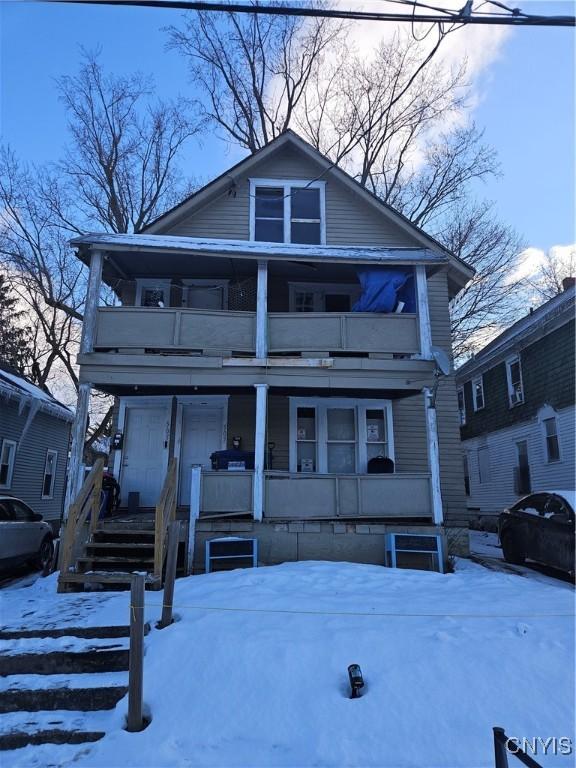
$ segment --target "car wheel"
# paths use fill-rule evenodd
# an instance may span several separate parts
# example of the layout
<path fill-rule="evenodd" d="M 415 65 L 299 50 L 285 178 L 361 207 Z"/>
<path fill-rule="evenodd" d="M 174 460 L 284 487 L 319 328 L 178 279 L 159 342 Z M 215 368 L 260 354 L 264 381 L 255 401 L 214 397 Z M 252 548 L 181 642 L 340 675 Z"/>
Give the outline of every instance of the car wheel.
<path fill-rule="evenodd" d="M 54 547 L 52 539 L 47 535 L 42 542 L 37 556 L 34 561 L 34 564 L 40 569 L 45 570 L 49 565 L 53 557 L 54 551 Z"/>
<path fill-rule="evenodd" d="M 526 557 L 521 550 L 519 544 L 509 532 L 508 534 L 501 536 L 501 543 L 503 554 L 505 561 L 511 564 L 522 565 L 525 561 Z"/>

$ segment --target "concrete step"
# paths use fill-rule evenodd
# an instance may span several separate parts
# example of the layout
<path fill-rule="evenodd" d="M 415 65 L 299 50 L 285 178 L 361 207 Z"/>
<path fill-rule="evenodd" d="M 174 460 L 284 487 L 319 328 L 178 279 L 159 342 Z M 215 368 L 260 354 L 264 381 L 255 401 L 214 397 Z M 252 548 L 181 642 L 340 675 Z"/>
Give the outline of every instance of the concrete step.
<path fill-rule="evenodd" d="M 97 672 L 128 670 L 129 654 L 128 648 L 110 648 L 102 647 L 96 649 L 73 651 L 63 651 L 28 653 L 7 653 L 0 655 L 0 675 L 38 674 L 43 675 Z"/>
<path fill-rule="evenodd" d="M 7 713 L 19 711 L 33 712 L 42 711 L 67 710 L 92 711 L 113 709 L 118 701 L 126 695 L 128 689 L 127 685 L 116 685 L 112 686 L 75 688 L 64 687 L 58 688 L 19 688 L 0 692 L 0 713 Z"/>
<path fill-rule="evenodd" d="M 0 640 L 11 640 L 33 638 L 48 638 L 75 637 L 88 639 L 105 638 L 114 638 L 129 637 L 129 626 L 125 625 L 115 625 L 117 626 L 97 627 L 69 627 L 38 629 L 0 629 Z M 149 631 L 150 625 L 146 623 L 145 630 L 145 634 Z"/>
<path fill-rule="evenodd" d="M 30 745 L 53 744 L 79 744 L 93 742 L 100 740 L 105 736 L 105 731 L 95 731 L 65 730 L 54 728 L 43 730 L 24 730 L 20 731 L 14 730 L 0 735 L 0 751 L 13 750 L 22 748 Z"/>

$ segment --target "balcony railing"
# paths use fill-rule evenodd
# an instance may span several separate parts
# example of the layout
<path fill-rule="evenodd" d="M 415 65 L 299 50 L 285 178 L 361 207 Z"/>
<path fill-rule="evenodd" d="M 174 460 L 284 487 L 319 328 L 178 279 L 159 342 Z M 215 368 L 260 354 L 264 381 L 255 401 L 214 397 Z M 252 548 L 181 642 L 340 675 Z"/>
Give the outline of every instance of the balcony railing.
<path fill-rule="evenodd" d="M 107 348 L 185 350 L 201 350 L 255 352 L 255 313 L 211 310 L 146 308 L 142 307 L 98 308 L 95 348 Z"/>
<path fill-rule="evenodd" d="M 98 308 L 94 349 L 137 349 L 181 351 L 197 350 L 205 352 L 241 352 L 255 355 L 256 314 L 252 312 L 165 308 L 125 307 Z M 418 319 L 415 314 L 323 313 L 269 313 L 267 317 L 268 329 L 268 351 L 272 354 L 316 351 L 335 352 L 417 353 L 419 349 Z"/>
<path fill-rule="evenodd" d="M 413 314 L 334 313 L 270 313 L 268 317 L 269 349 L 271 352 L 308 351 L 317 350 L 343 352 L 415 353 L 419 352 L 419 341 L 417 315 Z"/>

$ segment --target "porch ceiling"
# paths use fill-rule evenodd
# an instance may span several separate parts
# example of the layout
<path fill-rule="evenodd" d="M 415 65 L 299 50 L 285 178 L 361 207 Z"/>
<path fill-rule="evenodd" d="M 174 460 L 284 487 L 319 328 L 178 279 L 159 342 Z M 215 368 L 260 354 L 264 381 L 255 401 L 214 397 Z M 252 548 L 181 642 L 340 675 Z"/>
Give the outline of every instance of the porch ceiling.
<path fill-rule="evenodd" d="M 164 386 L 139 386 L 98 384 L 93 387 L 106 394 L 118 397 L 186 396 L 229 395 L 256 395 L 255 388 L 251 386 L 225 387 L 212 387 L 202 386 L 194 387 Z M 420 390 L 399 390 L 389 389 L 360 391 L 356 389 L 340 389 L 336 391 L 329 388 L 281 387 L 270 387 L 268 395 L 272 397 L 276 396 L 295 397 L 332 397 L 336 398 L 349 397 L 357 399 L 400 399 L 412 396 L 420 395 Z"/>

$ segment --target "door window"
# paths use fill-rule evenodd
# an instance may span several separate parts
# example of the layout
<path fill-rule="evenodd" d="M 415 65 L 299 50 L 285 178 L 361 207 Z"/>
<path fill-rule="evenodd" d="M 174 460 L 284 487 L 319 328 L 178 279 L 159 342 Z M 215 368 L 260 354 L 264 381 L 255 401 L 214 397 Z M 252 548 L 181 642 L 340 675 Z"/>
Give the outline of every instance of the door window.
<path fill-rule="evenodd" d="M 350 474 L 356 472 L 356 424 L 354 408 L 328 408 L 327 413 L 327 473 Z"/>

